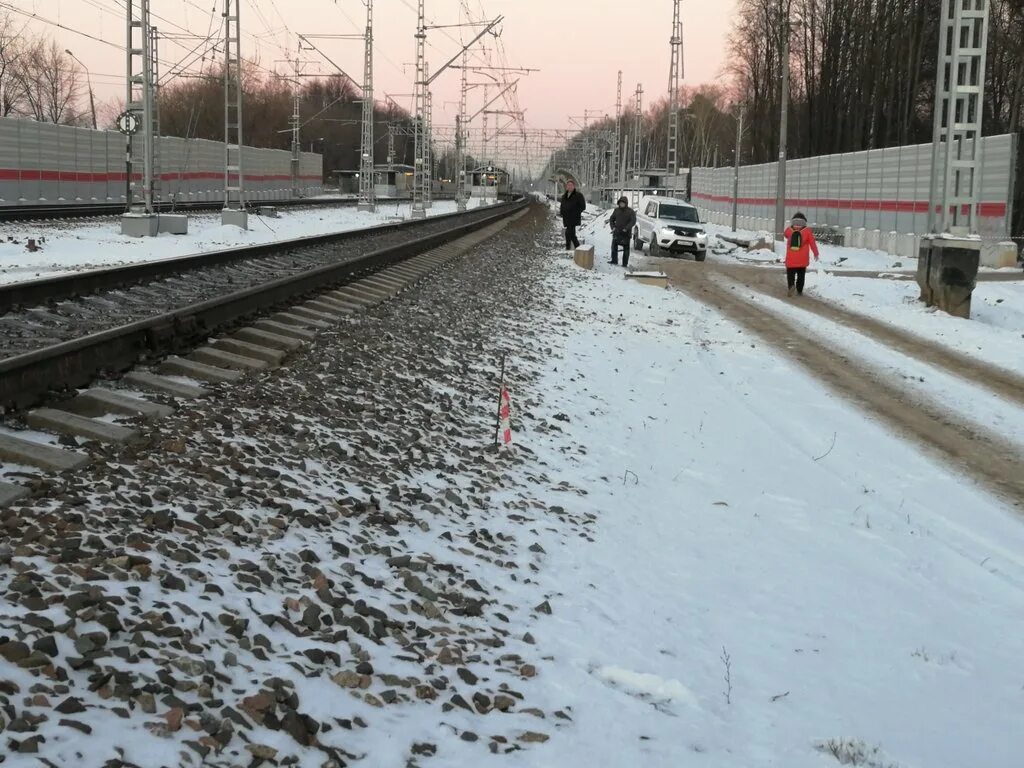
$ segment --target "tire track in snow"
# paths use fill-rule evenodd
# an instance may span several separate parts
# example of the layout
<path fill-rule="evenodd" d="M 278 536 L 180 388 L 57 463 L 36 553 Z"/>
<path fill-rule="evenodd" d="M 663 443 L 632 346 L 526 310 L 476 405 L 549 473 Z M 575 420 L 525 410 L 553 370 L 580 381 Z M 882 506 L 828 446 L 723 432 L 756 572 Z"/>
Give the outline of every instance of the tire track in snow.
<path fill-rule="evenodd" d="M 840 395 L 853 402 L 951 464 L 961 468 L 1024 515 L 1024 458 L 1019 447 L 987 429 L 960 417 L 938 403 L 904 391 L 886 374 L 858 359 L 825 345 L 804 327 L 788 318 L 750 303 L 735 291 L 718 284 L 698 270 L 689 270 L 685 278 L 673 280 L 675 287 L 697 300 L 713 307 L 757 336 L 816 377 Z"/>

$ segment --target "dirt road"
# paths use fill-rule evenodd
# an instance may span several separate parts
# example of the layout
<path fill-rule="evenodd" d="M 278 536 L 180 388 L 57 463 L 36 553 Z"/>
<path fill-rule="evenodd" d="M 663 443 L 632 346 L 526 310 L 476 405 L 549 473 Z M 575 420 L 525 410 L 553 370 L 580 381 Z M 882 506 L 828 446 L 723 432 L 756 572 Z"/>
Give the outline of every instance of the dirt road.
<path fill-rule="evenodd" d="M 846 399 L 850 400 L 976 481 L 982 483 L 1024 514 L 1024 449 L 940 404 L 908 392 L 887 374 L 868 363 L 827 346 L 797 322 L 768 310 L 743 298 L 751 290 L 778 297 L 780 292 L 779 274 L 761 268 L 661 259 L 645 261 L 669 274 L 674 287 L 711 306 L 776 348 Z M 914 358 L 960 376 L 1005 398 L 1009 404 L 1024 406 L 1024 379 L 869 318 L 805 296 L 799 307 L 834 321 Z"/>

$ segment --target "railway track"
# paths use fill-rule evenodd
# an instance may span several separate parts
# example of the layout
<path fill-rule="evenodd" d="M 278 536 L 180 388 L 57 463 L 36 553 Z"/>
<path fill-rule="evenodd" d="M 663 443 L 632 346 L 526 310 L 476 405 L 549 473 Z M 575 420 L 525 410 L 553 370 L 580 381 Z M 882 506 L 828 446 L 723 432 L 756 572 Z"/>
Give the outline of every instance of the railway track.
<path fill-rule="evenodd" d="M 36 204 L 10 204 L 0 205 L 0 222 L 78 219 L 118 216 L 125 212 L 124 202 L 116 203 L 73 203 L 40 205 Z M 249 208 L 255 210 L 262 206 L 281 208 L 355 206 L 358 201 L 354 198 L 297 198 L 284 200 L 250 201 Z M 157 203 L 156 208 L 159 213 L 185 213 L 211 211 L 220 211 L 224 204 L 222 200 L 197 202 Z M 448 194 L 435 194 L 433 200 L 452 200 L 455 196 Z"/>
<path fill-rule="evenodd" d="M 494 223 L 526 206 L 525 200 L 455 214 L 349 232 L 300 239 L 10 285 L 0 288 L 0 404 L 7 412 L 34 405 L 54 392 L 67 391 L 87 384 L 101 371 L 123 371 L 141 360 L 149 360 L 190 349 L 218 331 L 324 291 L 349 283 Z"/>

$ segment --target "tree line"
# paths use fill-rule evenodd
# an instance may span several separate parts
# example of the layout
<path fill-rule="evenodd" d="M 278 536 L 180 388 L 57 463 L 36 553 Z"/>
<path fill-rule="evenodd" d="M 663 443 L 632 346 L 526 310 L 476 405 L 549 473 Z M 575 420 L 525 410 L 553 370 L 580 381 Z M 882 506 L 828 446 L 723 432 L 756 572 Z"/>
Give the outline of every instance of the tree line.
<path fill-rule="evenodd" d="M 23 23 L 18 23 L 10 14 L 0 14 L 0 116 L 29 118 L 42 122 L 75 125 L 92 124 L 84 87 L 86 80 L 82 67 L 52 39 L 28 34 Z"/>
<path fill-rule="evenodd" d="M 789 35 L 791 81 L 787 156 L 796 158 L 930 142 L 932 138 L 941 0 L 739 0 L 728 44 L 728 62 L 722 83 L 684 89 L 679 97 L 681 112 L 680 164 L 684 167 L 732 165 L 737 145 L 737 120 L 742 110 L 745 128 L 738 148 L 742 164 L 768 163 L 778 158 L 781 104 L 781 68 L 787 27 Z M 1024 0 L 991 0 L 982 130 L 986 136 L 1020 131 L 1024 109 Z M 643 112 L 642 167 L 664 168 L 667 160 L 668 96 L 652 101 Z M 1024 152 L 1018 152 L 1014 233 L 1024 233 Z M 631 136 L 636 115 L 630 106 L 623 120 L 623 132 Z M 614 123 L 607 121 L 589 130 L 610 130 Z"/>

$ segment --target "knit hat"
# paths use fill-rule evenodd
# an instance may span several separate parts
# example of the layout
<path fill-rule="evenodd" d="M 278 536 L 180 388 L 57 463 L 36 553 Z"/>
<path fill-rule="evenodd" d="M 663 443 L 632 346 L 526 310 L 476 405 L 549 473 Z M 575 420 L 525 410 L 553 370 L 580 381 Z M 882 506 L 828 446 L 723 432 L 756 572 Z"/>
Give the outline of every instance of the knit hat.
<path fill-rule="evenodd" d="M 792 219 L 792 225 L 807 226 L 807 220 L 803 213 L 797 212 Z"/>

